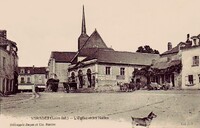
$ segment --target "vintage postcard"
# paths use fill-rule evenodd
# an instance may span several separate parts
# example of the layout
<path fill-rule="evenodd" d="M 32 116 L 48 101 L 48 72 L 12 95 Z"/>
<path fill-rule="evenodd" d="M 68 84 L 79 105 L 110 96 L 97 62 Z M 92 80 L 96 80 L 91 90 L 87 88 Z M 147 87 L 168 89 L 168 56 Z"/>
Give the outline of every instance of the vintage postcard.
<path fill-rule="evenodd" d="M 0 105 L 0 128 L 48 128 L 200 128 L 200 123 L 200 21 L 199 8 L 200 2 L 197 0 L 126 0 L 75 0 L 0 0 Z"/>

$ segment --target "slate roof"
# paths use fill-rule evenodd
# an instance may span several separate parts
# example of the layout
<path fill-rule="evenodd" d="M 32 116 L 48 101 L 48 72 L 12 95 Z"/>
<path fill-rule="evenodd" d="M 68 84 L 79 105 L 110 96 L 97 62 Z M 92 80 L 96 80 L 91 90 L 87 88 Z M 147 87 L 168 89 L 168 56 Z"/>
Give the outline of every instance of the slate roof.
<path fill-rule="evenodd" d="M 155 60 L 159 58 L 159 55 L 157 54 L 138 53 L 130 52 L 116 51 L 108 50 L 104 50 L 98 49 L 93 55 L 89 56 L 85 59 L 82 61 L 89 61 L 87 60 L 97 59 L 97 62 L 100 63 L 104 63 L 117 64 L 134 65 L 150 65 L 152 64 L 152 60 L 155 59 Z"/>
<path fill-rule="evenodd" d="M 100 35 L 97 31 L 96 28 L 95 30 L 90 36 L 87 40 L 82 48 L 108 48 L 104 42 Z"/>
<path fill-rule="evenodd" d="M 179 51 L 179 45 L 175 46 L 177 47 L 172 48 L 172 49 L 165 52 L 161 54 L 161 56 L 164 55 L 178 53 Z"/>
<path fill-rule="evenodd" d="M 46 74 L 46 67 L 34 67 L 34 74 Z"/>
<path fill-rule="evenodd" d="M 165 61 L 156 63 L 150 68 L 163 69 L 167 69 L 169 67 L 177 65 L 181 63 L 181 60 L 172 60 L 167 62 Z"/>
<path fill-rule="evenodd" d="M 115 51 L 111 48 L 108 48 L 97 31 L 98 30 L 95 30 L 88 39 L 84 45 L 78 52 L 75 57 L 79 56 L 83 56 L 87 57 L 82 61 L 86 61 L 96 59 L 100 63 L 107 63 L 133 65 L 149 65 L 151 64 L 153 59 L 158 59 L 159 55 L 154 54 L 138 53 L 129 52 Z"/>
<path fill-rule="evenodd" d="M 31 74 L 29 75 L 36 74 L 46 74 L 46 67 L 18 67 L 18 70 L 19 74 Z M 24 73 L 21 73 L 21 69 L 24 69 Z"/>
<path fill-rule="evenodd" d="M 82 49 L 79 53 L 79 56 L 88 56 L 92 55 L 98 51 L 98 50 L 105 51 L 115 51 L 111 48 L 84 48 L 86 49 Z"/>
<path fill-rule="evenodd" d="M 61 62 L 65 63 L 70 62 L 72 58 L 76 55 L 77 52 L 62 52 L 54 51 L 52 52 L 51 53 L 51 58 L 54 58 L 55 60 L 55 62 Z"/>
<path fill-rule="evenodd" d="M 95 53 L 98 49 L 105 50 L 113 50 L 112 48 L 108 48 L 98 32 L 97 32 L 96 28 L 95 30 L 86 41 L 84 45 L 82 47 L 78 52 L 77 51 L 75 55 L 71 60 L 73 64 L 75 62 L 77 57 L 80 56 L 86 56 L 86 57 L 92 54 L 94 54 L 94 51 Z"/>
<path fill-rule="evenodd" d="M 178 44 L 176 45 L 178 46 L 176 46 L 170 50 L 167 51 L 161 54 L 162 55 L 160 56 L 165 55 L 171 54 L 178 53 L 180 49 L 178 48 L 186 47 L 187 48 L 192 46 L 192 41 L 188 40 L 185 42 L 181 42 Z"/>

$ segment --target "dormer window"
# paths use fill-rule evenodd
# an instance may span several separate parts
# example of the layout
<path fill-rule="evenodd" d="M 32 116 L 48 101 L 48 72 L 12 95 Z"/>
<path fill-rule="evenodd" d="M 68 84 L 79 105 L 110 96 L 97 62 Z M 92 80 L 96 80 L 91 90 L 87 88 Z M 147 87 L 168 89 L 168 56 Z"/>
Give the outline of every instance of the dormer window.
<path fill-rule="evenodd" d="M 22 74 L 26 73 L 25 72 L 25 69 L 21 69 L 20 72 Z"/>
<path fill-rule="evenodd" d="M 27 73 L 30 74 L 30 70 L 27 70 Z"/>

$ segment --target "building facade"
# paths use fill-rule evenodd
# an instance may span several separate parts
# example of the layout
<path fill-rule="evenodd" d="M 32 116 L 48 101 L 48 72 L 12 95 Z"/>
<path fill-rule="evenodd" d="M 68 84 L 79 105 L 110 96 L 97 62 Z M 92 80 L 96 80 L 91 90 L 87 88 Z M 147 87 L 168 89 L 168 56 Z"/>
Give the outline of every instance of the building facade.
<path fill-rule="evenodd" d="M 115 86 L 120 83 L 128 83 L 131 81 L 133 81 L 132 76 L 133 78 L 133 73 L 135 69 L 140 69 L 146 66 L 150 66 L 151 65 L 153 60 L 159 59 L 159 55 L 157 54 L 138 53 L 130 52 L 116 51 L 113 49 L 108 47 L 96 29 L 94 31 L 90 36 L 87 35 L 86 28 L 85 16 L 84 12 L 84 8 L 83 7 L 83 12 L 82 25 L 81 34 L 78 39 L 78 50 L 76 54 L 71 61 L 71 63 L 68 69 L 69 73 L 69 78 L 73 78 L 77 83 L 79 88 L 88 88 L 93 87 L 96 89 L 103 88 L 109 86 Z"/>
<path fill-rule="evenodd" d="M 181 71 L 182 66 L 181 61 L 181 52 L 180 48 L 181 44 L 180 42 L 177 46 L 173 47 L 172 46 L 171 42 L 169 42 L 167 46 L 169 46 L 168 47 L 167 51 L 161 54 L 159 59 L 157 59 L 154 63 L 150 68 L 150 69 L 152 72 L 150 76 L 150 82 L 155 82 L 160 85 L 162 86 L 163 85 L 169 84 L 171 87 L 172 88 L 180 89 L 182 84 L 182 79 L 181 81 L 182 76 Z"/>
<path fill-rule="evenodd" d="M 197 36 L 190 37 L 189 33 L 185 42 L 180 42 L 177 46 L 173 47 L 172 46 L 171 42 L 168 43 L 168 50 L 159 56 L 161 57 L 155 61 L 150 67 L 146 68 L 146 72 L 144 72 L 144 69 L 138 71 L 138 75 L 142 75 L 149 74 L 145 76 L 148 76 L 150 78 L 149 82 L 155 82 L 160 85 L 164 85 L 168 84 L 172 87 L 170 88 L 181 89 L 199 89 L 200 77 L 199 57 L 200 55 L 200 34 Z M 149 84 L 151 83 L 146 83 Z"/>
<path fill-rule="evenodd" d="M 14 42 L 8 39 L 7 40 L 7 35 L 6 30 L 0 30 L 0 93 L 5 94 L 12 94 L 17 92 L 18 85 L 16 84 L 18 83 L 17 80 L 18 74 L 17 70 L 18 64 L 18 59 L 17 50 L 18 52 L 17 44 Z"/>
<path fill-rule="evenodd" d="M 60 83 L 67 82 L 71 80 L 77 83 L 79 88 L 83 88 L 84 87 L 88 88 L 93 87 L 97 88 L 108 85 L 112 86 L 116 85 L 121 82 L 125 83 L 126 82 L 130 82 L 132 79 L 133 72 L 135 69 L 139 69 L 146 66 L 151 65 L 152 61 L 160 57 L 158 56 L 160 55 L 140 53 L 116 51 L 113 49 L 108 47 L 96 29 L 94 31 L 89 37 L 86 30 L 86 25 L 84 7 L 83 8 L 82 22 L 81 33 L 78 39 L 78 48 L 77 52 L 52 52 L 50 57 L 48 66 L 49 68 L 49 78 L 56 78 L 60 80 Z"/>
<path fill-rule="evenodd" d="M 48 78 L 55 78 L 59 79 L 60 84 L 62 84 L 64 82 L 68 82 L 68 68 L 71 63 L 70 60 L 75 56 L 76 52 L 62 52 L 55 51 L 51 52 L 51 54 L 48 65 L 48 70 L 49 70 L 48 74 Z"/>
<path fill-rule="evenodd" d="M 192 47 L 188 48 L 183 48 L 182 51 L 182 66 L 183 64 L 182 71 L 182 88 L 185 89 L 200 89 L 200 43 L 199 45 L 195 45 L 195 43 Z"/>
<path fill-rule="evenodd" d="M 152 64 L 152 60 L 159 58 L 159 55 L 151 54 L 139 53 L 125 52 L 110 50 L 101 49 L 97 49 L 96 53 L 89 56 L 88 56 L 84 59 L 74 64 L 71 64 L 69 68 L 69 77 L 71 77 L 75 74 L 75 80 L 78 84 L 78 87 L 82 88 L 83 87 L 87 88 L 94 87 L 97 89 L 99 88 L 103 88 L 107 86 L 115 86 L 119 84 L 120 83 L 129 83 L 135 80 L 133 80 L 134 70 L 144 68 L 142 67 L 148 66 Z"/>
<path fill-rule="evenodd" d="M 39 90 L 44 91 L 46 87 L 47 77 L 47 68 L 45 67 L 36 67 L 32 66 L 34 67 L 19 67 L 19 72 L 18 83 L 19 81 L 18 86 L 18 90 L 21 91 L 32 91 L 33 89 L 33 92 L 36 86 L 37 88 L 38 86 Z"/>

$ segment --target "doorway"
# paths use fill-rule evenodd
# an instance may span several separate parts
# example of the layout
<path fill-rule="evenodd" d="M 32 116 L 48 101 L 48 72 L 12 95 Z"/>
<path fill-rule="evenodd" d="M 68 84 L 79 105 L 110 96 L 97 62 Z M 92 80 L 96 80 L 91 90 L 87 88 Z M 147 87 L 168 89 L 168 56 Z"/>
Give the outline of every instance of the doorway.
<path fill-rule="evenodd" d="M 87 73 L 88 83 L 89 83 L 88 88 L 90 88 L 92 83 L 91 74 L 91 70 L 89 69 L 87 69 Z"/>
<path fill-rule="evenodd" d="M 79 70 L 78 73 L 79 84 L 79 88 L 82 88 L 84 83 L 83 82 L 83 74 L 82 70 Z"/>

